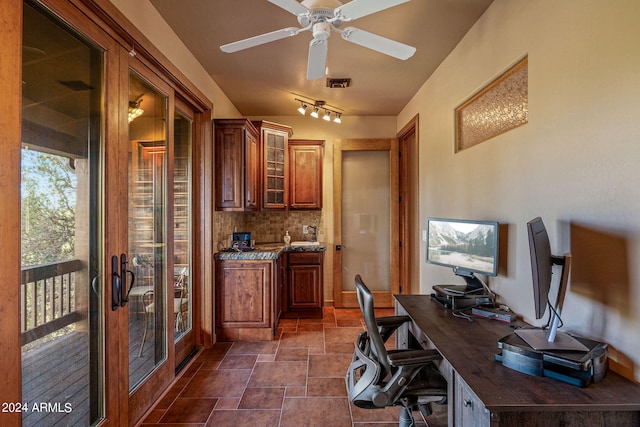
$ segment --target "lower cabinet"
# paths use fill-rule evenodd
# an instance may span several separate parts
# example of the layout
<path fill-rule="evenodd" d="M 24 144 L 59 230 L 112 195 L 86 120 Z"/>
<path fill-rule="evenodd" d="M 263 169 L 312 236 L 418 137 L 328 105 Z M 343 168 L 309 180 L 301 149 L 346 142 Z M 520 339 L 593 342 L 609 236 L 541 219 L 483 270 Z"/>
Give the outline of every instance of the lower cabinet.
<path fill-rule="evenodd" d="M 288 252 L 286 295 L 286 316 L 317 318 L 322 318 L 323 296 L 323 252 Z"/>
<path fill-rule="evenodd" d="M 294 317 L 321 318 L 323 303 L 323 252 L 290 252 L 281 254 L 277 259 L 263 260 L 216 260 L 215 283 L 216 290 L 215 319 L 217 339 L 223 341 L 258 340 L 272 340 L 276 332 L 278 322 L 281 317 Z"/>
<path fill-rule="evenodd" d="M 216 260 L 216 329 L 217 339 L 224 341 L 251 340 L 272 340 L 277 320 L 274 311 L 274 276 L 275 264 L 274 260 L 262 261 Z"/>

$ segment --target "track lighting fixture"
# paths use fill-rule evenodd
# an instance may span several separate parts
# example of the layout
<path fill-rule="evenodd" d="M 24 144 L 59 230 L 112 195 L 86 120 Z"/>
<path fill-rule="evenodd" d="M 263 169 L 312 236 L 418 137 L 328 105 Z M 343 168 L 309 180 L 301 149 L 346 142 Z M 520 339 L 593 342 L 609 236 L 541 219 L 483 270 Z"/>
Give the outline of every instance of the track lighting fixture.
<path fill-rule="evenodd" d="M 341 123 L 341 117 L 342 113 L 337 108 L 328 106 L 325 101 L 309 99 L 305 100 L 296 98 L 293 99 L 301 104 L 297 110 L 300 114 L 305 115 L 306 111 L 309 106 L 313 107 L 312 111 L 310 114 L 311 117 L 316 118 L 320 117 L 319 112 L 320 110 L 324 110 L 324 113 L 322 117 L 324 121 L 332 121 L 331 117 L 332 113 L 334 115 L 333 122 L 338 124 Z"/>

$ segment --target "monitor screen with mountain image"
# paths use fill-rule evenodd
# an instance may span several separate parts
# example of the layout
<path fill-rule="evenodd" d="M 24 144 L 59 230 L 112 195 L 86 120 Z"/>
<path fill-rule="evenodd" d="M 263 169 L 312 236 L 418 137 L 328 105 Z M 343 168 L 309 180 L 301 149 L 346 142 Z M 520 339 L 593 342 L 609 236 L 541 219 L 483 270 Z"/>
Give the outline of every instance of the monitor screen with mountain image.
<path fill-rule="evenodd" d="M 465 279 L 467 285 L 445 285 L 448 292 L 464 294 L 478 292 L 485 288 L 483 283 L 475 274 L 496 276 L 498 269 L 498 223 L 494 221 L 481 221 L 439 218 L 427 218 L 427 245 L 426 262 L 433 264 L 452 268 L 455 274 Z"/>

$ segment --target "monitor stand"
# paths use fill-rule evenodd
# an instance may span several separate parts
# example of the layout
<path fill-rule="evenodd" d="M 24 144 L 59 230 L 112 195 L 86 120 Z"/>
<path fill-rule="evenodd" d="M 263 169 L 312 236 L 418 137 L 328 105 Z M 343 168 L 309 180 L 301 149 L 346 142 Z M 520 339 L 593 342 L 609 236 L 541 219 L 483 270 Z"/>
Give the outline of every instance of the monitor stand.
<path fill-rule="evenodd" d="M 549 342 L 547 330 L 535 328 L 533 329 L 519 329 L 515 331 L 515 334 L 525 341 L 529 346 L 538 351 L 551 350 L 578 351 L 588 352 L 589 350 L 585 345 L 571 336 L 565 333 L 557 332 L 554 340 Z"/>

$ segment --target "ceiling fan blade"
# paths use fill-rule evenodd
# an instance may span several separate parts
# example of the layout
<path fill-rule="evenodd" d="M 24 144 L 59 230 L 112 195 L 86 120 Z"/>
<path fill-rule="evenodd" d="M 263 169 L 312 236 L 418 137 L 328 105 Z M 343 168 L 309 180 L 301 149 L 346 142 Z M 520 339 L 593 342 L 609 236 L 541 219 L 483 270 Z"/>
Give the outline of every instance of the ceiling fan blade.
<path fill-rule="evenodd" d="M 354 20 L 367 15 L 407 2 L 408 0 L 352 0 L 352 1 L 341 6 L 335 9 L 335 16 L 341 15 L 341 20 L 345 21 Z"/>
<path fill-rule="evenodd" d="M 300 29 L 295 27 L 290 27 L 282 29 L 235 42 L 223 45 L 219 48 L 224 52 L 231 53 L 267 43 L 296 35 L 300 32 Z"/>
<path fill-rule="evenodd" d="M 296 15 L 296 16 L 308 13 L 310 11 L 300 3 L 294 0 L 267 0 L 271 3 L 284 9 L 292 14 Z"/>
<path fill-rule="evenodd" d="M 341 34 L 343 39 L 359 45 L 379 52 L 402 60 L 406 60 L 415 54 L 416 48 L 372 33 L 352 27 L 346 27 Z"/>
<path fill-rule="evenodd" d="M 324 77 L 325 74 L 328 45 L 327 40 L 322 40 L 314 39 L 310 41 L 309 49 L 307 75 L 307 80 L 315 80 Z"/>

